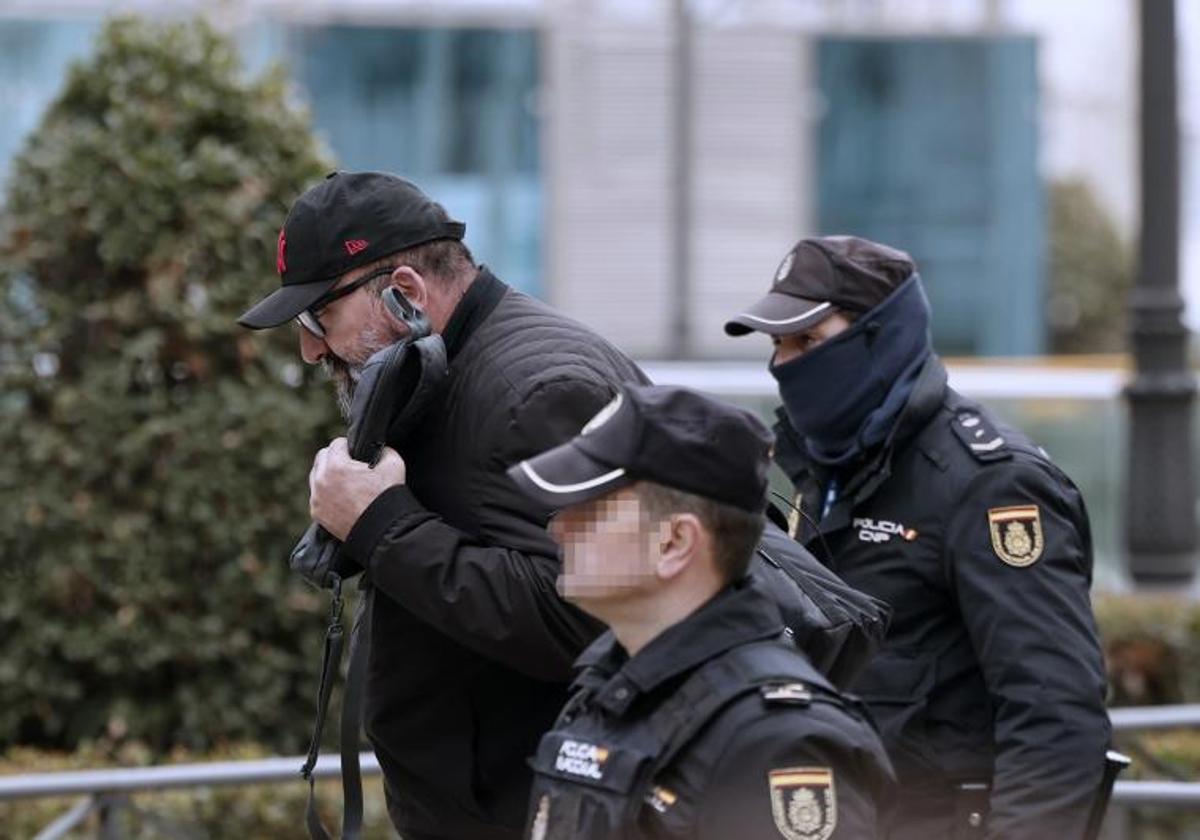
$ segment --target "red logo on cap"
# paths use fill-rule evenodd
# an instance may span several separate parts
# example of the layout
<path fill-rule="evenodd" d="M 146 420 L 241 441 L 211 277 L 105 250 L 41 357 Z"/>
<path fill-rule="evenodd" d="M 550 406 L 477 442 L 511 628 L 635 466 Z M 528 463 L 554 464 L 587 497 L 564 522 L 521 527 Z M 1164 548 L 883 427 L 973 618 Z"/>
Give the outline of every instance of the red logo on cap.
<path fill-rule="evenodd" d="M 366 240 L 358 239 L 348 240 L 344 241 L 344 246 L 349 255 L 353 256 L 367 248 L 369 243 Z"/>
<path fill-rule="evenodd" d="M 278 237 L 277 246 L 277 272 L 282 276 L 287 269 L 285 256 L 286 246 L 285 230 L 281 229 Z"/>

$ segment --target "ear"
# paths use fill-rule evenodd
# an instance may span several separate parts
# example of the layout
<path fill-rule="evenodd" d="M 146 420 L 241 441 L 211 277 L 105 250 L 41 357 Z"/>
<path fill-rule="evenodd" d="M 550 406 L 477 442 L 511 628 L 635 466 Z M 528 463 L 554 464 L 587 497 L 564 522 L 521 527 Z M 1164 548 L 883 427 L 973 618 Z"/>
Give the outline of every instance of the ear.
<path fill-rule="evenodd" d="M 400 266 L 395 269 L 390 278 L 392 285 L 398 288 L 401 294 L 414 306 L 423 311 L 428 311 L 430 291 L 429 287 L 423 276 L 410 266 Z"/>
<path fill-rule="evenodd" d="M 660 524 L 659 539 L 660 555 L 655 564 L 655 571 L 658 578 L 665 581 L 676 577 L 699 562 L 706 539 L 706 535 L 698 517 L 689 513 L 672 514 Z"/>

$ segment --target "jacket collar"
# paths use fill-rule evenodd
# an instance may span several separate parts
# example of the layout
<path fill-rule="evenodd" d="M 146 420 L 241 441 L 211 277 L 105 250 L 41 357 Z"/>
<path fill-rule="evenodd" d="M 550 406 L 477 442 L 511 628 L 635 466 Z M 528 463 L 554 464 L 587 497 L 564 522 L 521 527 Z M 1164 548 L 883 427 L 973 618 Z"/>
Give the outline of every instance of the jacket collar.
<path fill-rule="evenodd" d="M 921 370 L 910 397 L 898 418 L 895 429 L 884 448 L 890 449 L 913 436 L 928 423 L 944 401 L 947 389 L 948 376 L 943 364 L 935 354 L 931 354 Z"/>
<path fill-rule="evenodd" d="M 630 658 L 611 631 L 606 632 L 588 647 L 575 663 L 583 670 L 575 686 L 596 691 L 595 702 L 615 715 L 621 715 L 637 697 L 652 692 L 670 680 L 692 670 L 729 649 L 750 642 L 779 636 L 785 626 L 776 604 L 750 584 L 747 578 L 725 588 L 690 616 L 663 631 L 634 656 Z"/>
<path fill-rule="evenodd" d="M 452 360 L 457 354 L 477 328 L 490 314 L 508 290 L 508 286 L 492 274 L 486 266 L 480 266 L 479 272 L 454 310 L 442 334 L 448 358 Z"/>

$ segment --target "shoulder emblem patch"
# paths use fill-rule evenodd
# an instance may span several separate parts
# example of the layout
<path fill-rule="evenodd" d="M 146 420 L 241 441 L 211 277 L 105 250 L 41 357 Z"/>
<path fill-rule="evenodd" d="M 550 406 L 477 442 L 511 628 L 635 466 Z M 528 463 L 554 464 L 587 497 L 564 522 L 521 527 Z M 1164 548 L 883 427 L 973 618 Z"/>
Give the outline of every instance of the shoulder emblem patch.
<path fill-rule="evenodd" d="M 837 820 L 836 796 L 832 769 L 825 767 L 796 767 L 771 770 L 768 775 L 772 813 L 775 825 L 785 840 L 827 840 L 835 831 Z"/>
<path fill-rule="evenodd" d="M 1018 568 L 1031 566 L 1040 558 L 1045 543 L 1040 518 L 1040 510 L 1037 505 L 990 508 L 987 513 L 991 541 L 994 552 L 1004 563 Z"/>
<path fill-rule="evenodd" d="M 984 462 L 1006 459 L 1012 457 L 1004 438 L 999 432 L 983 415 L 969 411 L 965 411 L 958 414 L 951 423 L 952 430 L 962 444 L 975 459 Z"/>

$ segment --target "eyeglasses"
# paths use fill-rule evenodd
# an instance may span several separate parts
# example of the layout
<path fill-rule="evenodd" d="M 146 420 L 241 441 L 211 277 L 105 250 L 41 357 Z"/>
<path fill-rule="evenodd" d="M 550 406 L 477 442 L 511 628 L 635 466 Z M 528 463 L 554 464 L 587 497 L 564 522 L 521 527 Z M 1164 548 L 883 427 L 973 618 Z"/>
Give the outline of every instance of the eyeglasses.
<path fill-rule="evenodd" d="M 394 267 L 389 267 L 359 278 L 343 286 L 334 289 L 324 294 L 308 307 L 296 316 L 295 320 L 306 330 L 316 338 L 324 340 L 326 336 L 326 332 L 318 318 L 318 313 L 333 302 L 352 293 L 364 285 L 378 278 L 391 275 L 394 271 Z"/>

